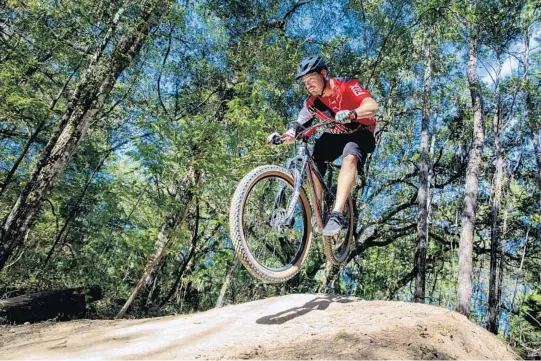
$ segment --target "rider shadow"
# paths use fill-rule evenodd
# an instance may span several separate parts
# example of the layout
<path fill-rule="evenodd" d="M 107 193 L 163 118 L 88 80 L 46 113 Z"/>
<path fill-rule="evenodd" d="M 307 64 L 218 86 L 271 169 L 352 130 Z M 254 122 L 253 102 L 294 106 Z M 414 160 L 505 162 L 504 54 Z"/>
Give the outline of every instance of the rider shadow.
<path fill-rule="evenodd" d="M 355 301 L 339 296 L 331 295 L 327 295 L 323 297 L 317 297 L 301 306 L 292 308 L 272 315 L 262 317 L 256 320 L 256 324 L 264 324 L 269 325 L 278 324 L 282 324 L 286 322 L 315 310 L 326 310 L 331 302 L 342 303 L 349 303 Z"/>

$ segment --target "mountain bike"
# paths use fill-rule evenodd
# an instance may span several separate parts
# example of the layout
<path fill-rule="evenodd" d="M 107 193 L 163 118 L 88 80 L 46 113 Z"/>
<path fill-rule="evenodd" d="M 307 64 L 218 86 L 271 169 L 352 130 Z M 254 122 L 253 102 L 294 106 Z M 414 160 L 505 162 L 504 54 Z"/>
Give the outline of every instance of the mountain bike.
<path fill-rule="evenodd" d="M 329 117 L 321 122 L 298 133 L 295 140 L 302 142 L 296 155 L 288 160 L 285 167 L 274 165 L 266 165 L 258 167 L 249 172 L 239 183 L 232 199 L 230 209 L 230 236 L 237 255 L 247 270 L 255 277 L 267 283 L 278 283 L 287 281 L 298 273 L 308 256 L 312 240 L 312 219 L 315 218 L 318 231 L 322 231 L 330 215 L 335 200 L 336 186 L 333 182 L 333 173 L 340 167 L 329 162 L 325 182 L 312 158 L 308 139 L 315 134 L 317 130 L 340 125 Z M 350 195 L 347 201 L 343 213 L 348 221 L 346 226 L 337 236 L 323 236 L 323 248 L 325 256 L 332 264 L 339 265 L 347 259 L 350 249 L 355 228 L 354 215 L 354 204 Z M 315 176 L 323 188 L 322 200 L 317 198 L 315 186 Z M 282 138 L 276 132 L 270 144 L 277 145 L 282 144 Z M 305 191 L 307 187 L 310 193 L 310 199 Z"/>

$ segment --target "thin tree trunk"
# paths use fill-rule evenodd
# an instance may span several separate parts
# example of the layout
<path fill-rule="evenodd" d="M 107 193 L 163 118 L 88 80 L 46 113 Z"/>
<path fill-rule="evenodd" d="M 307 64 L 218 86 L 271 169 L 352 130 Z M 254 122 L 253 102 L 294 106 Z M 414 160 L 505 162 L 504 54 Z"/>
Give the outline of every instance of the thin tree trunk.
<path fill-rule="evenodd" d="M 33 143 L 37 141 L 39 133 L 45 128 L 46 123 L 42 119 L 39 123 L 35 131 L 31 135 L 24 148 L 10 170 L 3 183 L 0 187 L 0 196 L 1 196 L 11 181 L 12 178 L 19 166 L 22 161 L 25 157 L 30 147 Z M 74 76 L 79 70 L 79 66 L 77 66 L 68 79 L 64 83 L 58 94 L 51 104 L 49 108 L 52 112 L 55 108 L 57 103 L 64 93 Z"/>
<path fill-rule="evenodd" d="M 216 303 L 215 308 L 221 308 L 223 305 L 225 300 L 225 296 L 230 286 L 232 278 L 232 276 L 239 262 L 238 256 L 237 258 L 235 255 L 235 259 L 229 270 L 223 283 L 220 292 L 219 296 Z"/>
<path fill-rule="evenodd" d="M 176 272 L 177 276 L 175 282 L 164 299 L 160 302 L 160 307 L 164 306 L 174 294 L 177 290 L 182 278 L 184 274 L 189 268 L 191 262 L 196 250 L 197 242 L 199 238 L 198 232 L 199 226 L 199 217 L 200 213 L 199 203 L 196 203 L 195 225 L 190 247 L 188 251 L 188 255 L 182 259 L 183 261 L 180 266 Z"/>
<path fill-rule="evenodd" d="M 439 292 L 437 305 L 441 307 L 442 305 L 442 292 L 444 287 L 441 285 L 441 281 L 440 283 Z M 446 260 L 445 262 L 445 257 L 442 257 L 442 265 L 441 269 L 442 271 L 446 269 L 445 266 Z M 444 247 L 442 244 L 441 249 L 442 255 L 444 255 Z M 442 275 L 442 279 L 445 279 L 445 275 Z"/>
<path fill-rule="evenodd" d="M 480 298 L 479 295 L 481 292 L 482 294 L 480 278 L 481 277 L 481 273 L 485 268 L 484 269 L 485 264 L 484 263 L 485 259 L 484 255 L 481 255 L 479 260 L 480 264 L 479 267 L 476 268 L 477 272 L 474 271 L 474 274 L 472 278 L 474 279 L 473 286 L 474 303 L 473 310 L 477 309 L 477 306 Z M 485 244 L 484 240 L 482 245 L 484 249 L 485 247 L 486 249 L 484 242 Z"/>
<path fill-rule="evenodd" d="M 4 267 L 14 248 L 22 242 L 25 234 L 32 226 L 45 200 L 56 186 L 76 150 L 79 143 L 86 133 L 91 123 L 104 104 L 117 79 L 139 52 L 146 40 L 151 28 L 155 26 L 159 17 L 168 7 L 169 2 L 157 5 L 148 2 L 141 11 L 141 15 L 135 18 L 133 22 L 137 24 L 136 29 L 128 30 L 120 37 L 118 43 L 109 51 L 111 55 L 106 56 L 105 48 L 99 50 L 94 56 L 86 70 L 81 73 L 80 79 L 70 97 L 65 112 L 60 119 L 58 127 L 43 151 L 30 179 L 19 196 L 15 204 L 3 221 L 0 230 L 0 270 Z M 117 31 L 109 37 L 119 35 Z M 117 24 L 119 19 L 115 17 Z M 118 27 L 114 25 L 112 29 Z"/>
<path fill-rule="evenodd" d="M 539 142 L 539 127 L 535 127 L 536 121 L 534 118 L 535 114 L 535 108 L 536 106 L 533 101 L 529 90 L 527 90 L 526 101 L 527 115 L 526 117 L 528 121 L 530 135 L 531 137 L 534 151 L 534 155 L 537 167 L 537 182 L 538 188 L 541 192 L 541 148 Z"/>
<path fill-rule="evenodd" d="M 530 87 L 526 85 L 526 117 L 533 146 L 535 159 L 537 167 L 537 184 L 540 191 L 541 191 L 541 148 L 539 142 L 539 126 L 536 126 L 535 111 L 537 104 L 534 104 L 531 94 Z M 528 83 L 529 73 L 529 61 L 530 43 L 529 45 L 530 37 L 530 29 L 528 27 L 524 35 L 524 58 L 523 63 L 525 67 L 524 72 L 524 81 Z"/>
<path fill-rule="evenodd" d="M 154 253 L 147 263 L 145 267 L 142 275 L 129 298 L 116 316 L 116 318 L 122 318 L 135 299 L 154 271 L 157 265 L 163 256 L 164 252 L 171 240 L 170 235 L 184 219 L 188 211 L 188 204 L 186 204 L 183 214 L 175 214 L 169 217 L 167 221 L 162 224 L 160 231 L 156 239 Z"/>
<path fill-rule="evenodd" d="M 385 301 L 392 300 L 397 292 L 403 287 L 405 286 L 412 281 L 415 277 L 415 269 L 413 269 L 409 272 L 408 272 L 404 275 L 402 277 L 389 287 L 387 295 L 383 298 Z"/>
<path fill-rule="evenodd" d="M 508 212 L 507 208 L 504 212 L 503 219 L 502 235 L 501 240 L 498 252 L 499 256 L 498 273 L 497 292 L 496 296 L 497 306 L 498 313 L 501 306 L 503 285 L 504 273 L 504 261 L 505 251 L 507 232 L 507 222 Z"/>
<path fill-rule="evenodd" d="M 155 272 L 151 274 L 147 281 L 147 286 L 151 283 L 153 284 L 148 293 L 147 298 L 145 305 L 147 312 L 150 304 L 151 305 L 157 297 L 155 296 L 160 294 L 159 276 L 163 269 L 167 267 L 167 263 L 168 257 L 162 257 L 159 263 L 156 268 Z"/>
<path fill-rule="evenodd" d="M 419 186 L 417 198 L 418 202 L 417 232 L 418 238 L 418 244 L 416 252 L 415 265 L 416 274 L 415 283 L 414 298 L 415 302 L 424 303 L 425 297 L 426 271 L 426 256 L 428 244 L 429 190 L 429 172 L 430 168 L 429 145 L 430 138 L 429 129 L 430 115 L 429 117 L 430 105 L 431 85 L 433 60 L 432 57 L 431 44 L 425 44 L 425 54 L 427 62 L 424 75 L 423 105 L 422 114 L 421 143 L 419 166 Z"/>
<path fill-rule="evenodd" d="M 478 26 L 473 24 L 469 38 L 469 50 L 467 71 L 467 75 L 472 101 L 474 128 L 473 141 L 472 148 L 469 155 L 466 178 L 464 206 L 462 214 L 462 226 L 460 238 L 459 268 L 457 298 L 457 302 L 456 311 L 468 317 L 470 316 L 470 311 L 472 288 L 472 257 L 478 187 L 478 173 L 481 160 L 484 140 L 483 119 L 483 110 L 482 99 L 477 71 L 478 41 Z"/>
<path fill-rule="evenodd" d="M 495 191 L 491 213 L 492 213 L 491 241 L 490 260 L 489 298 L 488 316 L 489 320 L 488 327 L 489 331 L 495 334 L 498 334 L 498 328 L 499 302 L 497 294 L 498 293 L 497 288 L 502 286 L 496 284 L 498 258 L 501 258 L 502 254 L 501 249 L 500 227 L 498 218 L 499 216 L 501 201 L 501 187 L 503 168 L 503 158 L 500 153 L 497 160 L 495 180 Z"/>
<path fill-rule="evenodd" d="M 508 204 L 505 209 L 503 217 L 502 233 L 501 240 L 498 251 L 499 257 L 498 274 L 497 297 L 496 302 L 497 300 L 498 310 L 499 310 L 502 304 L 502 299 L 503 285 L 505 266 L 505 250 L 507 237 L 508 223 L 508 213 L 511 208 L 512 210 L 512 205 Z M 507 194 L 509 192 L 512 181 L 515 173 L 519 167 L 521 163 L 522 154 L 521 155 L 514 169 L 509 168 L 506 173 L 506 177 L 503 194 Z"/>
<path fill-rule="evenodd" d="M 47 265 L 51 257 L 56 246 L 60 241 L 63 237 L 64 233 L 65 235 L 63 243 L 65 242 L 67 235 L 67 229 L 70 224 L 77 216 L 79 214 L 80 206 L 93 179 L 98 174 L 107 158 L 108 158 L 113 151 L 108 151 L 104 157 L 100 161 L 93 171 L 92 175 L 88 178 L 82 191 L 80 195 L 75 203 L 71 208 L 69 213 L 61 229 L 58 233 L 56 238 L 47 255 L 45 261 L 44 259 L 43 268 Z"/>
<path fill-rule="evenodd" d="M 43 128 L 46 122 L 40 122 L 36 130 L 32 133 L 30 137 L 26 143 L 25 146 L 8 173 L 1 186 L 0 187 L 0 196 L 2 195 L 9 184 L 12 178 L 19 166 L 22 161 L 25 157 L 30 147 L 36 140 L 39 134 Z"/>
<path fill-rule="evenodd" d="M 514 288 L 513 292 L 513 296 L 511 306 L 511 311 L 514 311 L 514 306 L 517 292 L 518 284 L 521 274 L 524 263 L 527 246 L 529 233 L 530 228 L 528 228 L 528 229 L 525 236 L 524 244 L 521 261 L 520 266 L 518 272 L 516 276 Z"/>
<path fill-rule="evenodd" d="M 537 181 L 539 190 L 541 191 L 541 148 L 539 144 L 539 134 L 537 134 L 539 130 L 534 128 L 532 125 L 533 121 L 530 121 L 530 132 L 534 149 L 535 158 L 536 160 L 538 177 Z M 532 104 L 531 100 L 529 103 Z M 532 113 L 531 111 L 530 114 Z"/>
<path fill-rule="evenodd" d="M 178 189 L 181 185 L 179 183 L 174 195 L 175 201 L 179 204 L 183 204 L 184 206 L 182 212 L 174 211 L 160 227 L 160 231 L 155 241 L 154 251 L 153 255 L 149 258 L 141 276 L 130 296 L 122 308 L 116 316 L 116 318 L 122 318 L 142 289 L 148 282 L 150 278 L 163 256 L 165 251 L 169 246 L 171 242 L 171 233 L 175 231 L 179 225 L 183 223 L 188 214 L 193 197 L 192 191 L 183 191 Z M 193 176 L 194 172 L 191 169 L 189 177 L 198 177 L 198 175 Z M 189 187 L 196 183 L 190 182 Z"/>
<path fill-rule="evenodd" d="M 503 129 L 503 121 L 501 111 L 499 84 L 501 69 L 501 63 L 498 55 L 498 62 L 496 86 L 496 98 L 497 100 L 495 112 L 493 119 L 494 143 L 496 159 L 496 164 L 491 193 L 492 197 L 491 218 L 492 222 L 491 229 L 490 262 L 489 288 L 488 309 L 488 330 L 497 335 L 498 331 L 498 318 L 499 312 L 497 292 L 497 264 L 501 242 L 500 237 L 500 231 L 499 216 L 501 204 L 502 192 L 503 166 L 504 162 L 501 143 L 501 133 Z"/>

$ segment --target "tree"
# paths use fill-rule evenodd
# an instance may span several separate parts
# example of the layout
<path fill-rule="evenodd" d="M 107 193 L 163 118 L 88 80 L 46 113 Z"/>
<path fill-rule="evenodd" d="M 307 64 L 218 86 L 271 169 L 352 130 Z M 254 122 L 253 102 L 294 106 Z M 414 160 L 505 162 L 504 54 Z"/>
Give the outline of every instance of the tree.
<path fill-rule="evenodd" d="M 422 114 L 421 139 L 421 154 L 419 162 L 419 188 L 417 197 L 418 203 L 417 229 L 418 243 L 415 262 L 416 278 L 414 296 L 415 301 L 424 303 L 425 297 L 426 267 L 426 254 L 428 245 L 429 221 L 429 178 L 430 160 L 429 151 L 430 103 L 433 57 L 432 50 L 430 42 L 432 38 L 432 31 L 427 31 L 427 44 L 424 44 L 426 61 L 424 77 Z"/>
<path fill-rule="evenodd" d="M 66 111 L 62 115 L 57 128 L 44 149 L 30 179 L 18 197 L 17 201 L 3 221 L 0 230 L 0 270 L 4 267 L 14 248 L 21 243 L 25 235 L 32 226 L 43 203 L 54 189 L 76 150 L 79 143 L 86 133 L 92 122 L 103 106 L 118 77 L 137 55 L 145 42 L 151 29 L 156 25 L 160 17 L 168 8 L 168 3 L 160 4 L 149 2 L 138 6 L 134 28 L 122 32 L 121 20 L 126 9 L 123 5 L 118 9 L 100 47 L 95 51 L 87 68 L 81 74 L 80 79 L 71 95 Z M 120 39 L 112 45 L 113 39 L 120 35 Z M 109 46 L 114 46 L 110 51 Z"/>
<path fill-rule="evenodd" d="M 500 299 L 501 292 L 497 290 L 503 286 L 495 281 L 502 278 L 503 274 L 498 276 L 498 272 L 503 272 L 503 267 L 498 267 L 498 260 L 502 261 L 502 239 L 500 229 L 500 214 L 502 199 L 504 168 L 504 153 L 503 134 L 504 124 L 508 122 L 514 111 L 515 100 L 518 90 L 517 87 L 511 95 L 513 100 L 508 107 L 504 108 L 501 74 L 504 54 L 515 39 L 518 33 L 518 28 L 516 24 L 522 5 L 515 3 L 504 3 L 500 6 L 506 11 L 490 11 L 487 16 L 485 42 L 494 52 L 496 60 L 494 80 L 494 113 L 492 119 L 492 129 L 494 141 L 495 167 L 491 190 L 491 206 L 490 215 L 491 219 L 490 238 L 490 264 L 488 310 L 488 329 L 496 335 L 498 331 L 498 322 Z"/>
<path fill-rule="evenodd" d="M 472 147 L 470 151 L 466 176 L 466 181 L 464 194 L 464 205 L 461 218 L 462 224 L 460 239 L 459 271 L 458 280 L 458 299 L 456 310 L 469 318 L 470 312 L 470 303 L 472 288 L 472 262 L 473 240 L 475 226 L 479 173 L 479 167 L 481 160 L 484 140 L 483 113 L 483 102 L 477 69 L 477 64 L 480 30 L 481 24 L 472 23 L 469 30 L 467 77 L 471 96 L 473 115 L 474 128 Z"/>

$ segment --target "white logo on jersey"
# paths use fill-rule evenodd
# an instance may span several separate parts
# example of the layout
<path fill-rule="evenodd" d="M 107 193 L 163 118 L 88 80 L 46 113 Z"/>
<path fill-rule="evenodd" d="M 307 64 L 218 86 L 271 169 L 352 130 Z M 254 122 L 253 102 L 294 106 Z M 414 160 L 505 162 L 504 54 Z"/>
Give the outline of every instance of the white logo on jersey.
<path fill-rule="evenodd" d="M 361 88 L 359 84 L 354 84 L 356 85 L 350 86 L 350 88 L 355 96 L 359 96 L 365 93 L 363 89 Z"/>
<path fill-rule="evenodd" d="M 341 110 L 342 110 L 342 101 L 343 97 L 341 92 L 339 88 L 337 87 L 334 91 L 335 91 L 335 93 L 331 99 L 330 104 L 330 106 L 335 113 Z"/>

